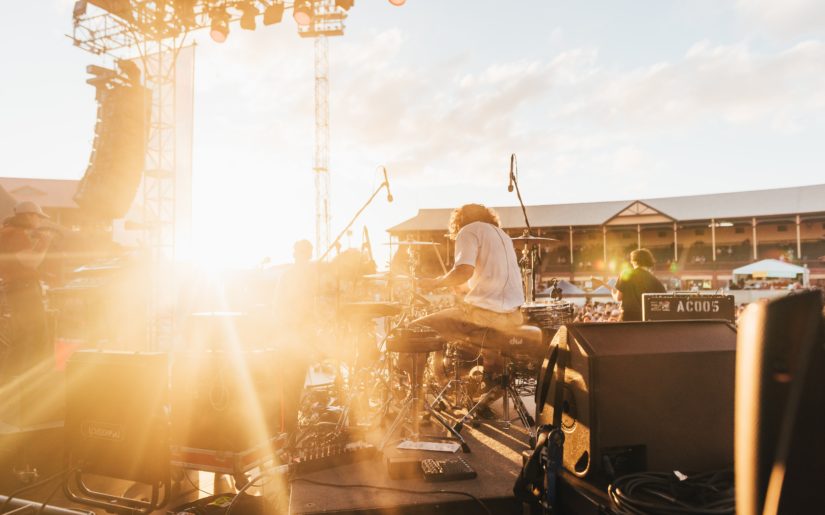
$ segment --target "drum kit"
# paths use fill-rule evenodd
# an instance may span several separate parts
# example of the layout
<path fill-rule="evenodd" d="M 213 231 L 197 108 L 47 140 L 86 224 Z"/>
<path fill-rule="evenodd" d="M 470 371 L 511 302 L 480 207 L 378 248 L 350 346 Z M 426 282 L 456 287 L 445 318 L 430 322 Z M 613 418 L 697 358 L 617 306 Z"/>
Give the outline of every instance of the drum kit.
<path fill-rule="evenodd" d="M 339 379 L 329 382 L 340 391 L 331 395 L 340 406 L 339 415 L 332 434 L 325 437 L 327 442 L 354 432 L 375 430 L 377 425 L 384 426 L 381 446 L 389 445 L 400 428 L 406 428 L 406 440 L 414 442 L 451 441 L 467 452 L 471 451 L 460 433 L 468 412 L 476 413 L 479 400 L 497 384 L 502 384 L 506 406 L 509 392 L 525 427 L 534 424 L 519 398 L 534 389 L 543 354 L 557 328 L 573 319 L 573 305 L 565 301 L 537 302 L 534 296 L 538 244 L 554 239 L 525 235 L 513 238 L 514 244 L 523 244 L 520 261 L 528 302 L 522 307 L 525 323 L 538 333 L 540 342 L 528 350 L 522 346 L 519 334 L 483 334 L 480 338 L 470 335 L 464 340 L 449 341 L 431 329 L 413 323 L 417 318 L 452 305 L 451 301 L 419 291 L 417 278 L 422 250 L 440 246 L 435 242 L 406 240 L 398 243 L 400 252 L 406 252 L 406 273 L 383 272 L 364 275 L 361 279 L 384 292 L 367 301 L 361 299 L 340 303 L 338 310 L 338 326 L 345 328 L 337 339 L 354 348 L 352 360 L 337 365 Z M 500 361 L 502 355 L 505 359 L 507 384 L 483 366 Z M 424 434 L 421 429 L 422 420 L 440 425 L 446 435 Z M 505 408 L 505 427 L 509 427 L 509 408 Z M 490 344 L 501 341 L 500 349 Z M 532 439 L 534 428 L 528 427 Z"/>

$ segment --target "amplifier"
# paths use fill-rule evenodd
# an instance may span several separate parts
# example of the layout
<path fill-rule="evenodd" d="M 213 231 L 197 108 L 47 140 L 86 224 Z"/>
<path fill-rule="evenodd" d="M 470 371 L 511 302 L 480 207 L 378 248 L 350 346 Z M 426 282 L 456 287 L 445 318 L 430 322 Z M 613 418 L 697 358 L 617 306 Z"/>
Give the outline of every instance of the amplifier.
<path fill-rule="evenodd" d="M 731 323 L 736 323 L 736 307 L 733 295 L 706 295 L 691 293 L 653 293 L 643 294 L 642 321 L 689 320 L 724 320 Z"/>
<path fill-rule="evenodd" d="M 284 411 L 297 410 L 297 406 L 286 407 L 283 402 L 285 393 L 292 399 L 301 393 L 284 391 L 293 387 L 283 381 L 297 366 L 289 360 L 283 352 L 272 350 L 227 352 L 210 351 L 175 354 L 172 366 L 171 388 L 172 444 L 178 447 L 242 453 L 264 444 L 284 431 L 287 418 L 295 416 Z"/>
<path fill-rule="evenodd" d="M 152 484 L 169 480 L 170 472 L 168 405 L 168 380 L 167 357 L 165 353 L 141 353 L 84 350 L 75 352 L 67 362 L 66 412 L 65 429 L 68 459 L 70 468 L 80 468 L 83 472 Z"/>

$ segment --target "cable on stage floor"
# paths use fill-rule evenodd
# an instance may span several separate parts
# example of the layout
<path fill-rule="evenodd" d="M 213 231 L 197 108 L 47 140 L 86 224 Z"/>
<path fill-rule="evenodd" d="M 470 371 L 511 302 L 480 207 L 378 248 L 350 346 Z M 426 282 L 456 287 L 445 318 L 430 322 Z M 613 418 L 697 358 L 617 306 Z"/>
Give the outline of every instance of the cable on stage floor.
<path fill-rule="evenodd" d="M 63 470 L 44 479 L 28 485 L 17 490 L 11 493 L 0 508 L 0 513 L 5 513 L 14 498 L 15 498 L 22 493 L 44 485 L 59 477 L 61 477 L 68 471 Z"/>
<path fill-rule="evenodd" d="M 608 494 L 613 512 L 617 515 L 726 515 L 735 513 L 735 504 L 733 471 L 729 469 L 696 474 L 688 477 L 672 472 L 649 472 L 626 475 L 616 479 L 608 488 Z"/>
<path fill-rule="evenodd" d="M 479 504 L 486 514 L 492 515 L 492 513 L 481 499 L 467 492 L 451 490 L 435 490 L 423 491 L 375 485 L 361 484 L 339 484 L 322 482 L 304 478 L 295 478 L 289 481 L 294 482 L 299 481 L 320 486 L 339 488 L 365 488 L 388 491 L 423 495 L 446 494 L 464 496 L 469 498 Z"/>

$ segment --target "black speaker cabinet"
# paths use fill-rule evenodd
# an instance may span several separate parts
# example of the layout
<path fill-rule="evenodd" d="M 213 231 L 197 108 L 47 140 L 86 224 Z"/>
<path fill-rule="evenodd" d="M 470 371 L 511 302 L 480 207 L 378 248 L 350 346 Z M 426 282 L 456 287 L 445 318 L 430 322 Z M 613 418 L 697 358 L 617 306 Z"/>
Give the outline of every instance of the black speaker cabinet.
<path fill-rule="evenodd" d="M 728 467 L 733 463 L 734 383 L 736 336 L 734 327 L 723 321 L 669 321 L 665 322 L 634 322 L 603 324 L 573 324 L 560 328 L 550 347 L 558 346 L 559 361 L 553 372 L 542 374 L 550 377 L 550 385 L 542 407 L 537 408 L 539 423 L 551 423 L 557 397 L 555 388 L 562 383 L 562 428 L 565 434 L 563 466 L 577 476 L 584 477 L 597 472 L 610 476 L 646 470 L 695 472 Z"/>
<path fill-rule="evenodd" d="M 84 472 L 152 484 L 169 480 L 170 470 L 167 355 L 163 353 L 136 353 L 85 350 L 75 352 L 67 363 L 66 415 L 65 428 L 68 461 L 71 468 L 80 468 Z"/>
<path fill-rule="evenodd" d="M 297 366 L 278 351 L 272 350 L 227 352 L 215 351 L 193 352 L 176 354 L 172 368 L 172 442 L 174 446 L 230 452 L 241 452 L 262 444 L 283 432 L 287 418 L 296 416 L 298 407 L 289 405 L 296 413 L 285 413 L 284 395 L 299 396 L 301 392 L 284 392 L 289 389 L 284 380 Z"/>

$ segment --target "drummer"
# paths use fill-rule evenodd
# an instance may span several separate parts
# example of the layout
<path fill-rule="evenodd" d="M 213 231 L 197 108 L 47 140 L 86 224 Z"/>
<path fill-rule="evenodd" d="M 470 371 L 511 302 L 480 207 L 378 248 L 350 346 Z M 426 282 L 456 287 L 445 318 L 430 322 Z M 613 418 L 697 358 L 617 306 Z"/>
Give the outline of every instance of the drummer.
<path fill-rule="evenodd" d="M 429 290 L 444 287 L 458 287 L 466 284 L 469 289 L 461 302 L 456 307 L 448 308 L 418 319 L 414 323 L 430 327 L 448 339 L 463 339 L 481 326 L 506 331 L 522 324 L 523 318 L 520 309 L 525 300 L 518 260 L 511 238 L 500 227 L 500 221 L 496 211 L 481 204 L 468 204 L 453 210 L 449 223 L 449 235 L 455 242 L 455 262 L 452 269 L 440 276 L 430 279 L 420 279 L 419 284 L 422 289 Z"/>

